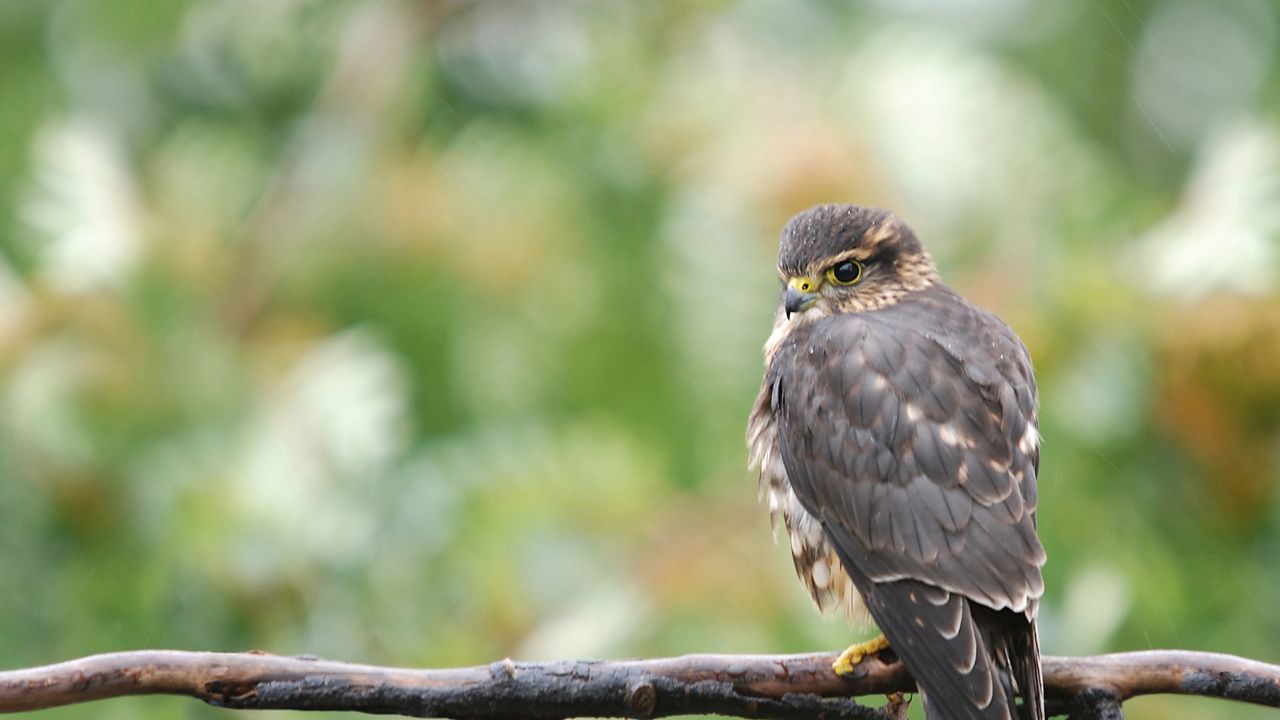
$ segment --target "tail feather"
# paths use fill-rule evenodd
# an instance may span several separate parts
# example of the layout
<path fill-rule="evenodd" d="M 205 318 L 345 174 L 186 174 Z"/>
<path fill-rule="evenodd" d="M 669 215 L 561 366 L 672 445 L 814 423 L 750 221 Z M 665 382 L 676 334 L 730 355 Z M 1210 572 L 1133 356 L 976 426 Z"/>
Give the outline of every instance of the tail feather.
<path fill-rule="evenodd" d="M 919 686 L 929 720 L 1044 720 L 1044 706 L 1038 642 L 1035 625 L 1022 613 L 991 610 L 964 597 L 918 581 L 870 582 L 864 577 L 854 577 L 874 619 L 885 634 L 896 654 L 902 659 Z"/>
<path fill-rule="evenodd" d="M 975 603 L 970 603 L 972 615 L 984 638 L 984 642 L 995 662 L 1006 697 L 1014 699 L 1014 709 L 1016 720 L 1041 720 L 1045 717 L 1042 674 L 1038 634 L 1035 622 L 1027 620 L 1024 614 L 1005 610 L 995 611 Z"/>

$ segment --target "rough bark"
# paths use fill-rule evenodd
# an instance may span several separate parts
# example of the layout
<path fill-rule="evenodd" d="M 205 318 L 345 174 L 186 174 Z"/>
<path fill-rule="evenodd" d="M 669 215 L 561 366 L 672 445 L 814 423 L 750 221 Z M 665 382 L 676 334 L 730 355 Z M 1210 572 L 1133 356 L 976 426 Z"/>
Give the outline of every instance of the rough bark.
<path fill-rule="evenodd" d="M 851 677 L 839 678 L 830 670 L 831 654 L 764 656 L 694 655 L 661 659 L 619 661 L 497 662 L 487 666 L 447 669 L 401 669 L 253 653 L 212 653 L 146 650 L 92 656 L 49 666 L 0 672 L 0 712 L 19 712 L 129 695 L 166 694 L 190 696 L 218 706 L 241 709 L 339 710 L 383 714 L 482 720 L 517 718 L 551 719 L 582 716 L 652 718 L 688 714 L 714 714 L 752 718 L 886 719 L 904 717 L 900 703 L 875 701 L 879 708 L 855 702 L 852 697 L 910 693 L 915 686 L 904 668 L 889 656 L 867 658 Z M 1165 693 L 1199 695 L 1280 707 L 1280 667 L 1228 655 L 1180 651 L 1150 651 L 1087 657 L 1044 657 L 1044 676 L 1050 713 L 1078 718 L 1122 718 L 1122 701 L 1140 695 Z"/>

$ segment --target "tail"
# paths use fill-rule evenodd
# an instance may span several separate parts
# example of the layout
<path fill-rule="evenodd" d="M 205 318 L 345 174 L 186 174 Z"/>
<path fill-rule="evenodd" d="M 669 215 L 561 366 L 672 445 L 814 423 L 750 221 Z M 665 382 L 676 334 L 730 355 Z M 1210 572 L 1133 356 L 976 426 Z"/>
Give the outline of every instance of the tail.
<path fill-rule="evenodd" d="M 1045 719 L 1044 696 L 1038 632 L 1035 622 L 1027 619 L 1025 614 L 1006 610 L 996 611 L 971 602 L 971 614 L 983 637 L 987 651 L 994 660 L 1005 696 L 1013 700 L 1015 720 L 1041 720 Z"/>
<path fill-rule="evenodd" d="M 858 583 L 871 614 L 919 686 L 928 720 L 1045 720 L 1038 636 L 1034 622 L 1020 612 L 991 610 L 960 595 L 914 580 Z"/>

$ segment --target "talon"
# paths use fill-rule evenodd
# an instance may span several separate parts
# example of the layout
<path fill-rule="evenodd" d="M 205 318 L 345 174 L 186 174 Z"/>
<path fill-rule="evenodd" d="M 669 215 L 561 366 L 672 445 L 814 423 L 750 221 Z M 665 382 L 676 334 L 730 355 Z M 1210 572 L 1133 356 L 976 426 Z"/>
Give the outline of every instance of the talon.
<path fill-rule="evenodd" d="M 868 641 L 852 645 L 839 655 L 832 665 L 833 671 L 838 675 L 842 676 L 851 674 L 856 666 L 866 657 L 880 652 L 891 647 L 885 635 L 881 634 Z"/>

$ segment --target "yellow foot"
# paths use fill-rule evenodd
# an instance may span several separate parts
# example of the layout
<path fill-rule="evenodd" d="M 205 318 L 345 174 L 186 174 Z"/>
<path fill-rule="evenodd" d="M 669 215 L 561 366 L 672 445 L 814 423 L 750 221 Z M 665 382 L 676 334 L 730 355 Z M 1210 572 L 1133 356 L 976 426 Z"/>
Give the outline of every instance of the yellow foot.
<path fill-rule="evenodd" d="M 878 653 L 890 647 L 887 638 L 882 634 L 868 641 L 852 645 L 842 653 L 832 664 L 833 671 L 838 675 L 847 675 L 853 672 L 854 667 L 858 664 L 867 656 Z"/>

